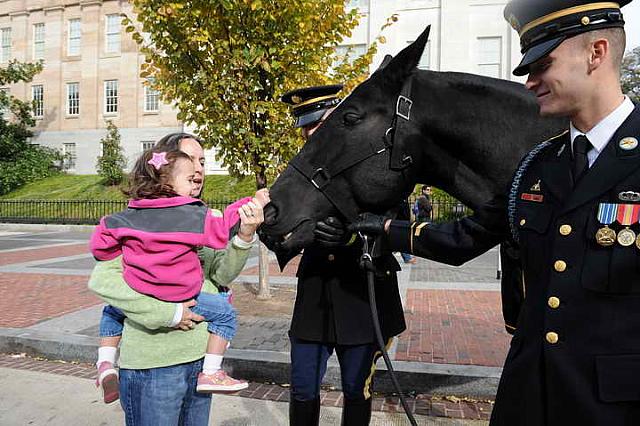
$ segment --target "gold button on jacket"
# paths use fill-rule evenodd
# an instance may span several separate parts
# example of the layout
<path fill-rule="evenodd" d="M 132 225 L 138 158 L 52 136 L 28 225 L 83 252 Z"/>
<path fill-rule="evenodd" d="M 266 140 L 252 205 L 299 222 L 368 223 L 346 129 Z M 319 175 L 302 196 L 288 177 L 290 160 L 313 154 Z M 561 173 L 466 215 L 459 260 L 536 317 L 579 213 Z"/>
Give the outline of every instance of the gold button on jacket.
<path fill-rule="evenodd" d="M 561 272 L 565 271 L 567 266 L 566 262 L 565 262 L 561 260 L 557 260 L 554 264 L 554 268 L 557 272 Z"/>
<path fill-rule="evenodd" d="M 333 254 L 329 254 L 327 258 L 328 258 L 329 261 L 331 261 L 335 260 L 335 256 Z"/>
<path fill-rule="evenodd" d="M 526 219 L 521 219 L 519 223 L 521 225 L 519 226 L 524 226 L 526 223 Z"/>
<path fill-rule="evenodd" d="M 558 334 L 554 332 L 548 332 L 546 335 L 546 339 L 548 343 L 552 344 L 556 344 L 558 342 L 559 338 Z"/>
<path fill-rule="evenodd" d="M 556 297 L 550 297 L 548 300 L 548 306 L 553 309 L 555 309 L 559 307 L 560 305 L 560 299 Z"/>
<path fill-rule="evenodd" d="M 572 231 L 572 227 L 570 225 L 566 224 L 561 226 L 560 225 L 559 231 L 561 235 L 565 236 L 569 235 Z"/>

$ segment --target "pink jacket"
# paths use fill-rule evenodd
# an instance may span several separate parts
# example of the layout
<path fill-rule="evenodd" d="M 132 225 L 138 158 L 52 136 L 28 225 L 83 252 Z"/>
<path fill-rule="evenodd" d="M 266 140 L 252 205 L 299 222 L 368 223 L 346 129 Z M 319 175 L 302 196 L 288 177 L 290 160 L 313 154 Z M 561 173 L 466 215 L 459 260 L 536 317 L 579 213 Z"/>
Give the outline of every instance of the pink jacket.
<path fill-rule="evenodd" d="M 223 249 L 228 244 L 230 230 L 239 220 L 238 209 L 252 199 L 248 197 L 237 201 L 227 207 L 222 217 L 216 215 L 200 200 L 188 197 L 131 200 L 125 211 L 102 218 L 90 240 L 91 252 L 97 260 L 111 260 L 123 254 L 124 280 L 136 291 L 170 302 L 179 302 L 195 297 L 200 291 L 203 281 L 203 274 L 197 251 L 197 246 L 205 246 L 216 249 Z"/>

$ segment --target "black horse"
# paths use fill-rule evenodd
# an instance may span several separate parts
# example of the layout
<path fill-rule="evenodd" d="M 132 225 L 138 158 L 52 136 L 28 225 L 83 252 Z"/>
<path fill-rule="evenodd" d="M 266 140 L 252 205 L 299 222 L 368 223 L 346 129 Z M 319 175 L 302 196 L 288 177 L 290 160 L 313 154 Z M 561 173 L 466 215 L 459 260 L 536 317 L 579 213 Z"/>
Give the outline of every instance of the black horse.
<path fill-rule="evenodd" d="M 342 102 L 308 141 L 271 188 L 271 204 L 266 207 L 263 232 L 279 241 L 283 249 L 297 251 L 313 241 L 313 230 L 317 221 L 337 213 L 347 220 L 353 220 L 360 211 L 383 213 L 391 209 L 410 193 L 416 183 L 431 184 L 446 191 L 471 208 L 476 208 L 499 194 L 506 194 L 513 174 L 521 158 L 536 144 L 557 135 L 567 128 L 566 120 L 540 119 L 534 97 L 521 84 L 469 74 L 420 70 L 416 68 L 429 35 L 428 27 L 417 40 L 393 58 L 387 57 L 380 68 Z"/>

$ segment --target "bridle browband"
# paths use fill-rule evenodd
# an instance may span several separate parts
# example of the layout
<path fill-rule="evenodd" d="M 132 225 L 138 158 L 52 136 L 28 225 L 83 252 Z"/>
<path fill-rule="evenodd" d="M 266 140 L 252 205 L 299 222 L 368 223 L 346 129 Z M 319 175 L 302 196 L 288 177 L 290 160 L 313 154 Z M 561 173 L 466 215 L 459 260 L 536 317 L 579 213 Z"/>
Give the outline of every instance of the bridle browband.
<path fill-rule="evenodd" d="M 402 170 L 410 166 L 413 162 L 411 155 L 407 155 L 400 149 L 394 149 L 394 143 L 397 136 L 402 135 L 411 118 L 411 110 L 413 103 L 410 97 L 411 93 L 413 73 L 405 81 L 396 102 L 396 110 L 390 126 L 386 131 L 382 138 L 372 140 L 367 148 L 360 147 L 352 153 L 348 152 L 337 161 L 331 164 L 313 164 L 302 158 L 300 154 L 296 155 L 289 164 L 302 175 L 318 190 L 325 196 L 344 218 L 351 222 L 356 219 L 360 211 L 359 207 L 351 197 L 346 197 L 339 185 L 331 185 L 335 178 L 339 176 L 352 167 L 374 156 L 390 150 L 390 170 Z"/>

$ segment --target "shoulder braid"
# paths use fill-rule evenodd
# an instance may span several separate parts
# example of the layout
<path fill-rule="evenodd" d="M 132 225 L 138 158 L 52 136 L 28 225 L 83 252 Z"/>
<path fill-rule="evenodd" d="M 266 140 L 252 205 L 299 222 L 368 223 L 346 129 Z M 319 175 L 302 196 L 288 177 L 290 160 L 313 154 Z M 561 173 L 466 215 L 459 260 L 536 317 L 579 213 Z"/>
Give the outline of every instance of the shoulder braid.
<path fill-rule="evenodd" d="M 508 213 L 509 225 L 513 240 L 517 243 L 519 243 L 519 233 L 516 224 L 516 207 L 517 197 L 520 189 L 522 178 L 530 165 L 539 157 L 542 152 L 555 145 L 558 139 L 566 134 L 568 130 L 562 133 L 544 141 L 536 146 L 524 156 L 515 172 L 512 182 L 508 200 Z"/>

